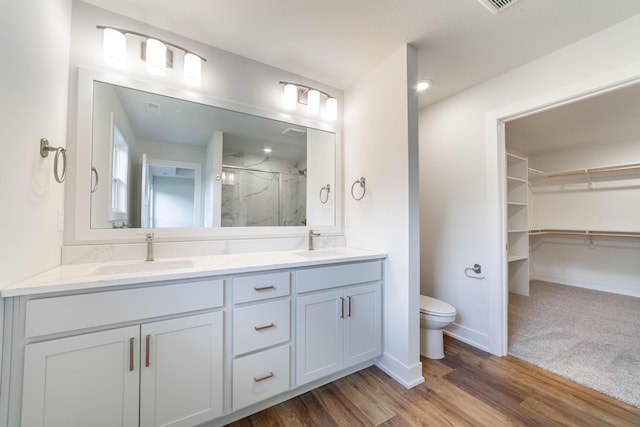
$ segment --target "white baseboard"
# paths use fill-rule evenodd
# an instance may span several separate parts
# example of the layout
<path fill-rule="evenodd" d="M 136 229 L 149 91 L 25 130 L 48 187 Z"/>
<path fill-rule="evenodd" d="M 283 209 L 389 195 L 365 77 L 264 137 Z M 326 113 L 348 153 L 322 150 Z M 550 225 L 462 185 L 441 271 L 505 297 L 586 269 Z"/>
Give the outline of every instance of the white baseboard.
<path fill-rule="evenodd" d="M 405 365 L 392 356 L 385 352 L 382 357 L 376 362 L 377 366 L 388 375 L 408 389 L 417 386 L 425 381 L 422 375 L 422 364 L 420 361 L 410 366 Z"/>
<path fill-rule="evenodd" d="M 540 274 L 535 273 L 530 277 L 534 280 L 539 280 L 558 284 L 571 286 L 618 294 L 636 297 L 640 297 L 640 287 L 634 288 L 622 285 L 618 285 L 614 283 L 606 283 L 563 276 Z"/>
<path fill-rule="evenodd" d="M 460 341 L 485 351 L 489 352 L 489 337 L 488 335 L 472 329 L 463 326 L 453 322 L 450 326 L 443 330 L 444 333 Z"/>

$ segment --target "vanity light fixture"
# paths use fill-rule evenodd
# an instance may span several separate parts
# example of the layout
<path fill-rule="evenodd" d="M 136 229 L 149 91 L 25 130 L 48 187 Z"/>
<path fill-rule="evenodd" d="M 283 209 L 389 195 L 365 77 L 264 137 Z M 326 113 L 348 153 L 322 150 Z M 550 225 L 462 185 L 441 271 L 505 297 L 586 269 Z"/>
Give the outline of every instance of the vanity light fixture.
<path fill-rule="evenodd" d="M 141 46 L 141 56 L 145 63 L 145 68 L 149 73 L 161 76 L 165 74 L 166 68 L 173 68 L 173 50 L 178 50 L 184 52 L 183 74 L 185 83 L 194 86 L 199 86 L 201 82 L 201 72 L 202 62 L 206 62 L 205 58 L 179 45 L 138 32 L 124 29 L 108 27 L 98 25 L 97 29 L 104 30 L 103 39 L 103 59 L 110 65 L 118 67 L 124 67 L 126 58 L 126 36 L 134 36 L 143 39 Z"/>
<path fill-rule="evenodd" d="M 280 84 L 284 86 L 283 95 L 283 107 L 288 110 L 295 110 L 298 104 L 306 105 L 308 114 L 314 115 L 320 113 L 320 102 L 322 97 L 325 97 L 324 110 L 325 119 L 333 121 L 337 119 L 337 99 L 323 91 L 307 86 L 289 82 L 281 81 Z"/>

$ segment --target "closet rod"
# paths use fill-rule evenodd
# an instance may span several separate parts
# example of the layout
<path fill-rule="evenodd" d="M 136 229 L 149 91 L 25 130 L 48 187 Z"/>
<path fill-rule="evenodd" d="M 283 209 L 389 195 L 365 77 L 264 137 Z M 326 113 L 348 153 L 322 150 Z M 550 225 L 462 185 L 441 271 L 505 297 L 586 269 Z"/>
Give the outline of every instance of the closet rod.
<path fill-rule="evenodd" d="M 604 232 L 584 230 L 559 230 L 542 229 L 538 230 L 530 230 L 528 234 L 533 236 L 538 235 L 573 235 L 584 236 L 607 237 L 615 237 L 636 238 L 640 238 L 640 233 L 632 232 Z"/>
<path fill-rule="evenodd" d="M 620 166 L 614 167 L 608 167 L 588 169 L 571 171 L 554 173 L 546 173 L 535 169 L 529 168 L 528 172 L 533 175 L 542 176 L 548 178 L 562 177 L 571 176 L 575 176 L 589 174 L 622 171 L 640 169 L 640 164 L 631 164 L 629 165 Z"/>

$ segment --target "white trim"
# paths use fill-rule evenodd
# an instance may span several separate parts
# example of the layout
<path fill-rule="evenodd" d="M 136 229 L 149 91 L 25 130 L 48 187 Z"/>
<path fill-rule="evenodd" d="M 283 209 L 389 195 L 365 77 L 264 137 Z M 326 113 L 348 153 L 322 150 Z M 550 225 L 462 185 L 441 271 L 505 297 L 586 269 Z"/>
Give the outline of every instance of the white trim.
<path fill-rule="evenodd" d="M 486 351 L 489 351 L 489 339 L 488 335 L 472 329 L 463 326 L 456 323 L 454 323 L 442 331 L 443 333 L 456 339 L 463 342 Z"/>
<path fill-rule="evenodd" d="M 630 288 L 629 286 L 607 283 L 600 282 L 562 275 L 544 274 L 533 274 L 530 280 L 537 280 L 554 283 L 554 284 L 570 286 L 618 294 L 635 297 L 640 297 L 640 288 Z"/>
<path fill-rule="evenodd" d="M 404 364 L 389 354 L 385 352 L 381 358 L 375 364 L 383 371 L 406 388 L 409 389 L 423 383 L 425 380 L 422 374 L 422 364 L 421 362 L 408 366 Z"/>
<path fill-rule="evenodd" d="M 640 82 L 640 61 L 630 65 L 548 92 L 544 94 L 487 112 L 485 120 L 485 141 L 486 147 L 488 220 L 486 233 L 490 236 L 498 236 L 495 241 L 489 242 L 487 272 L 495 272 L 496 279 L 489 296 L 489 352 L 499 356 L 506 356 L 508 348 L 508 322 L 507 311 L 508 293 L 506 252 L 505 201 L 505 167 L 504 163 L 505 155 L 504 123 L 511 120 L 614 90 Z"/>

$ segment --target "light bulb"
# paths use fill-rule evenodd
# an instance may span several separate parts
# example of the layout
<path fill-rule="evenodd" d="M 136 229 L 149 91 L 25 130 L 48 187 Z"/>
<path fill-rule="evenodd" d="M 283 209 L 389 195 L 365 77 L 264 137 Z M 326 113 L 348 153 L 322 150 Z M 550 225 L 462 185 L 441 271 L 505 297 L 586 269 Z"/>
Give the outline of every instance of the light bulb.
<path fill-rule="evenodd" d="M 325 105 L 325 118 L 332 121 L 337 119 L 337 99 L 335 98 L 331 98 L 331 97 L 326 100 Z"/>
<path fill-rule="evenodd" d="M 166 60 L 166 48 L 165 44 L 155 39 L 149 38 L 146 42 L 146 70 L 150 73 L 155 75 L 162 76 L 165 74 Z"/>
<path fill-rule="evenodd" d="M 284 88 L 283 97 L 283 107 L 288 110 L 295 110 L 297 103 L 297 95 L 298 91 L 297 87 L 293 84 L 285 84 Z"/>
<path fill-rule="evenodd" d="M 319 112 L 319 107 L 320 95 L 319 91 L 315 90 L 316 89 L 312 89 L 308 91 L 307 98 L 307 113 L 314 115 Z"/>
<path fill-rule="evenodd" d="M 109 65 L 120 68 L 125 67 L 126 53 L 126 36 L 121 32 L 111 28 L 105 28 L 103 36 L 103 58 Z"/>
<path fill-rule="evenodd" d="M 184 82 L 192 86 L 199 86 L 201 82 L 201 66 L 202 62 L 200 57 L 192 53 L 187 53 L 184 57 Z"/>
<path fill-rule="evenodd" d="M 417 90 L 419 91 L 423 91 L 427 89 L 431 86 L 432 82 L 429 80 L 422 80 L 417 83 Z"/>

